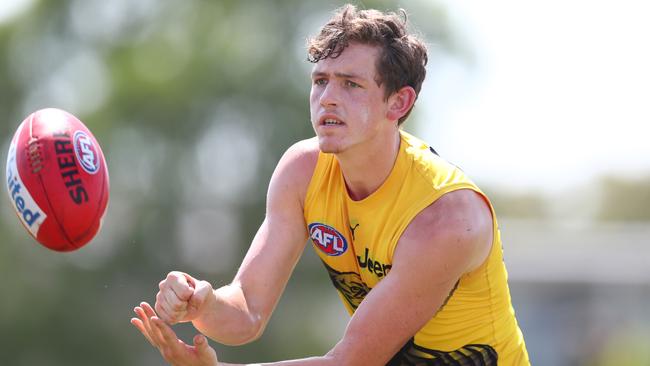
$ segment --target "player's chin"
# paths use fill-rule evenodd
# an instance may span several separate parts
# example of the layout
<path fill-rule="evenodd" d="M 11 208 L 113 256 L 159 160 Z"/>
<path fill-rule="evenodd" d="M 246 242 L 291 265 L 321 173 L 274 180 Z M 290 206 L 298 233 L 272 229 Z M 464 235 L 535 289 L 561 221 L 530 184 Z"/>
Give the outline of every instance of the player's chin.
<path fill-rule="evenodd" d="M 318 138 L 320 151 L 324 153 L 329 153 L 334 154 L 342 152 L 342 144 L 338 141 L 337 141 L 330 137 L 323 137 L 319 136 Z"/>

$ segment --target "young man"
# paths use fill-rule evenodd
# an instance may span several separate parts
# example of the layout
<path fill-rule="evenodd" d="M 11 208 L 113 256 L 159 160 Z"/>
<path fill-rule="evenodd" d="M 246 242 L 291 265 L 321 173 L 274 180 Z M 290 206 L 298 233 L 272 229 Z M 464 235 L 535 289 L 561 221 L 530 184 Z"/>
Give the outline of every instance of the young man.
<path fill-rule="evenodd" d="M 160 284 L 154 309 L 144 302 L 137 308 L 132 322 L 173 366 L 222 365 L 202 334 L 195 336 L 193 346 L 180 342 L 168 324 L 191 321 L 199 331 L 218 342 L 231 345 L 248 343 L 261 335 L 308 239 L 321 259 L 352 318 L 341 340 L 324 356 L 268 364 L 273 365 L 498 365 L 529 365 L 527 352 L 512 309 L 496 220 L 488 199 L 461 171 L 438 157 L 430 147 L 398 128 L 413 107 L 425 75 L 426 49 L 422 42 L 406 32 L 405 23 L 398 15 L 370 10 L 360 11 L 349 5 L 342 8 L 309 43 L 309 59 L 314 63 L 310 101 L 312 123 L 317 137 L 296 143 L 281 158 L 269 184 L 266 215 L 232 284 L 214 290 L 209 283 L 180 272 L 171 272 Z"/>

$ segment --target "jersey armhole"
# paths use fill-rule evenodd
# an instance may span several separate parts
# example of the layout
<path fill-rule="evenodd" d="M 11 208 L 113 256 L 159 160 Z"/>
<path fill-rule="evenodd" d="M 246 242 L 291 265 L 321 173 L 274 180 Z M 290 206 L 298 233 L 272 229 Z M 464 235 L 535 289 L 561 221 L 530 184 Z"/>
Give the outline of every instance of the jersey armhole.
<path fill-rule="evenodd" d="M 432 204 L 444 195 L 451 192 L 463 189 L 469 189 L 481 195 L 486 201 L 492 213 L 493 233 L 494 233 L 496 225 L 494 212 L 490 203 L 486 196 L 474 185 L 470 183 L 463 182 L 447 186 L 442 189 L 438 190 L 432 192 L 423 199 L 417 205 L 413 205 L 409 210 L 408 214 L 404 218 L 396 234 L 397 236 L 397 240 L 395 240 L 395 245 L 389 249 L 390 258 L 392 258 L 395 250 L 403 233 L 415 217 L 423 210 Z M 492 247 L 494 246 L 495 240 L 495 234 L 493 234 Z M 478 268 L 482 267 L 485 263 L 482 263 Z M 492 248 L 488 256 L 489 257 L 492 253 Z"/>

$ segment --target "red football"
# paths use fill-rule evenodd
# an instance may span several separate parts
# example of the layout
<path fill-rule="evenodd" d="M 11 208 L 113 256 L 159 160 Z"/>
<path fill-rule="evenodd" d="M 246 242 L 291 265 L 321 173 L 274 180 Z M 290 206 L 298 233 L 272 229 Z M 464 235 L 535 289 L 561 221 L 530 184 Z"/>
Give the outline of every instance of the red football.
<path fill-rule="evenodd" d="M 109 199 L 109 179 L 107 167 L 100 145 L 85 125 L 73 115 L 60 109 L 49 108 L 36 111 L 27 117 L 19 126 L 11 142 L 6 167 L 6 181 L 10 200 L 20 220 L 30 234 L 40 243 L 46 247 L 56 251 L 72 251 L 84 246 L 98 233 Z"/>

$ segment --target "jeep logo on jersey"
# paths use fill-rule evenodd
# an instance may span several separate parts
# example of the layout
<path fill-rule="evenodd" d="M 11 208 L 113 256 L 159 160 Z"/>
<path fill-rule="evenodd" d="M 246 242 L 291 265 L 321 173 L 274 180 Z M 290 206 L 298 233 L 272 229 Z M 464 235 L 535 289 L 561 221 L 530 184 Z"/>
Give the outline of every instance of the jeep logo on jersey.
<path fill-rule="evenodd" d="M 344 236 L 331 226 L 319 223 L 311 223 L 309 226 L 309 234 L 313 242 L 321 251 L 329 256 L 338 256 L 342 254 L 347 250 L 348 245 Z"/>
<path fill-rule="evenodd" d="M 84 132 L 79 130 L 74 133 L 73 142 L 74 149 L 77 159 L 84 170 L 90 174 L 95 174 L 99 169 L 99 154 L 90 137 Z"/>

